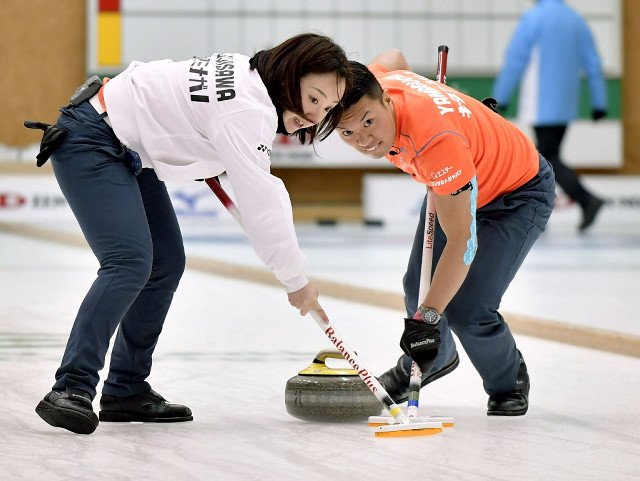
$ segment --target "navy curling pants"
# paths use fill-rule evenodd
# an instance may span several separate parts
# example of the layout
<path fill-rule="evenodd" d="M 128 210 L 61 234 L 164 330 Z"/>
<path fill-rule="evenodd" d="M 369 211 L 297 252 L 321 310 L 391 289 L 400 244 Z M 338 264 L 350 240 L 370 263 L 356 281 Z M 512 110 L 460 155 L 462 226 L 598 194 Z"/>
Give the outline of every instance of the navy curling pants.
<path fill-rule="evenodd" d="M 159 181 L 152 169 L 143 169 L 139 175 L 134 175 L 125 161 L 125 151 L 113 131 L 87 101 L 76 107 L 62 108 L 57 124 L 69 132 L 53 155 L 53 167 L 57 181 L 77 220 L 88 243 L 99 262 L 97 276 L 83 300 L 75 319 L 53 389 L 78 388 L 95 397 L 99 371 L 104 367 L 105 358 L 113 333 L 119 328 L 113 347 L 109 372 L 103 387 L 103 394 L 118 396 L 135 395 L 151 389 L 146 379 L 150 373 L 153 353 L 174 293 L 184 270 L 185 258 L 183 243 L 177 220 L 164 183 Z"/>
<path fill-rule="evenodd" d="M 505 195 L 482 207 L 476 213 L 478 249 L 465 281 L 445 310 L 440 324 L 441 334 L 441 344 L 432 372 L 441 369 L 454 355 L 457 348 L 451 332 L 455 333 L 474 366 L 482 378 L 485 391 L 490 395 L 508 392 L 514 389 L 519 365 L 519 356 L 514 339 L 507 324 L 498 311 L 504 293 L 536 240 L 544 230 L 552 211 L 555 197 L 554 173 L 548 162 L 540 155 L 540 170 L 533 179 L 515 191 Z M 412 317 L 417 308 L 424 233 L 425 207 L 423 202 L 421 215 L 404 280 L 405 301 L 408 317 Z M 432 265 L 434 270 L 446 244 L 446 238 L 440 226 L 437 222 Z"/>

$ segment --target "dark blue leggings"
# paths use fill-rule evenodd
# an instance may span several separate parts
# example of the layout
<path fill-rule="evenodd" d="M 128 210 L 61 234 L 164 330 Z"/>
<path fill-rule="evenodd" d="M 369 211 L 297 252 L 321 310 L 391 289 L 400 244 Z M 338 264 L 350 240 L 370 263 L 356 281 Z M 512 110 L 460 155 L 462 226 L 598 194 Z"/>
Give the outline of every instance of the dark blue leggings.
<path fill-rule="evenodd" d="M 456 351 L 455 341 L 451 333 L 455 333 L 483 381 L 485 391 L 490 395 L 511 391 L 515 385 L 519 361 L 516 344 L 507 324 L 498 311 L 504 293 L 536 240 L 544 230 L 552 211 L 555 195 L 554 173 L 548 162 L 541 155 L 539 173 L 530 181 L 520 188 L 495 200 L 477 211 L 477 228 L 478 248 L 465 281 L 445 310 L 441 324 L 441 346 L 433 369 L 438 370 L 449 361 Z M 409 317 L 413 316 L 417 307 L 424 232 L 424 202 L 407 270 L 404 279 L 405 305 Z M 433 256 L 434 271 L 446 243 L 446 238 L 440 226 L 437 222 Z"/>
<path fill-rule="evenodd" d="M 100 265 L 96 278 L 82 302 L 73 325 L 60 367 L 57 371 L 54 389 L 63 390 L 67 387 L 79 388 L 94 396 L 111 337 L 119 326 L 112 352 L 110 368 L 102 392 L 109 395 L 128 396 L 147 391 L 151 386 L 145 381 L 151 371 L 152 356 L 173 296 L 185 268 L 185 254 L 179 226 L 164 183 L 158 180 L 153 169 L 144 169 L 135 177 L 125 162 L 125 152 L 112 130 L 87 101 L 74 108 L 63 108 L 57 123 L 69 132 L 54 154 L 52 161 L 56 179 Z"/>

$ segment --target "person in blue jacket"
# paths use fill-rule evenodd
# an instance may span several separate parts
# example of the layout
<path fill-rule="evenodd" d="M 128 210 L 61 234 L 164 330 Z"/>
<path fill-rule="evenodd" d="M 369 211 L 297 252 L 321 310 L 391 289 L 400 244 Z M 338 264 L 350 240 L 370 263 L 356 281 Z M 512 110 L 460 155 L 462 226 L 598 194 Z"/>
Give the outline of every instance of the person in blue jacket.
<path fill-rule="evenodd" d="M 578 230 L 584 231 L 593 223 L 604 202 L 585 188 L 574 171 L 562 162 L 560 156 L 561 144 L 569 123 L 577 119 L 582 75 L 586 74 L 590 90 L 593 121 L 598 120 L 606 115 L 607 100 L 605 82 L 600 58 L 591 32 L 585 20 L 562 0 L 538 0 L 536 5 L 524 13 L 507 48 L 505 62 L 495 83 L 493 95 L 501 110 L 505 110 L 516 86 L 520 84 L 519 108 L 518 113 L 521 121 L 533 126 L 539 151 L 553 166 L 558 184 L 569 197 L 579 204 L 582 210 L 582 220 Z"/>

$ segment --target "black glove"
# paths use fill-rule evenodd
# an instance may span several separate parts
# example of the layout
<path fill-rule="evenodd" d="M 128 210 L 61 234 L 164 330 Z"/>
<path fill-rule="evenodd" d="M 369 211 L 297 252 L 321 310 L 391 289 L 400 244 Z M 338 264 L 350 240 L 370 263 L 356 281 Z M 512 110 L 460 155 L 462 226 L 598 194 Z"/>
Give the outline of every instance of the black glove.
<path fill-rule="evenodd" d="M 597 121 L 605 117 L 607 112 L 606 111 L 606 110 L 597 109 L 593 109 L 592 112 L 592 117 L 593 121 Z"/>
<path fill-rule="evenodd" d="M 55 149 L 67 133 L 67 130 L 58 126 L 35 121 L 26 120 L 23 125 L 30 129 L 39 129 L 44 131 L 40 146 L 40 151 L 37 155 L 37 166 L 40 167 L 45 164 Z"/>
<path fill-rule="evenodd" d="M 438 353 L 440 342 L 439 321 L 435 324 L 427 324 L 419 320 L 409 319 L 405 319 L 405 328 L 400 341 L 400 346 L 404 352 L 414 360 L 423 372 L 428 372 L 431 368 Z"/>

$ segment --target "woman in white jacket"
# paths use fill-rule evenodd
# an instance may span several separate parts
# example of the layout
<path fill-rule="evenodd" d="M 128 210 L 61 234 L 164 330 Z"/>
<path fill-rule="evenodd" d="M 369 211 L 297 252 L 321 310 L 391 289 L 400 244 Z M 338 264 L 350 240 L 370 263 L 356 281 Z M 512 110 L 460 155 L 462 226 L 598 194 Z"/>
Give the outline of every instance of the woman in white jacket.
<path fill-rule="evenodd" d="M 183 61 L 132 62 L 125 71 L 103 84 L 86 85 L 72 104 L 62 109 L 56 124 L 45 135 L 39 165 L 53 152 L 52 162 L 57 181 L 101 267 L 78 312 L 52 391 L 37 405 L 36 412 L 50 425 L 90 435 L 101 421 L 175 422 L 193 420 L 188 407 L 168 403 L 146 383 L 152 365 L 152 354 L 186 262 L 177 220 L 163 181 L 209 178 L 227 172 L 250 240 L 257 254 L 284 286 L 290 302 L 303 316 L 312 309 L 324 316 L 314 287 L 305 276 L 303 255 L 297 243 L 288 193 L 280 180 L 270 174 L 270 151 L 276 133 L 296 135 L 302 142 L 325 138 L 335 127 L 340 116 L 340 102 L 349 82 L 349 65 L 342 48 L 325 36 L 304 33 L 249 58 L 241 54 L 219 53 Z M 98 418 L 91 407 L 110 339 L 118 327 L 108 375 L 104 383 Z"/>

